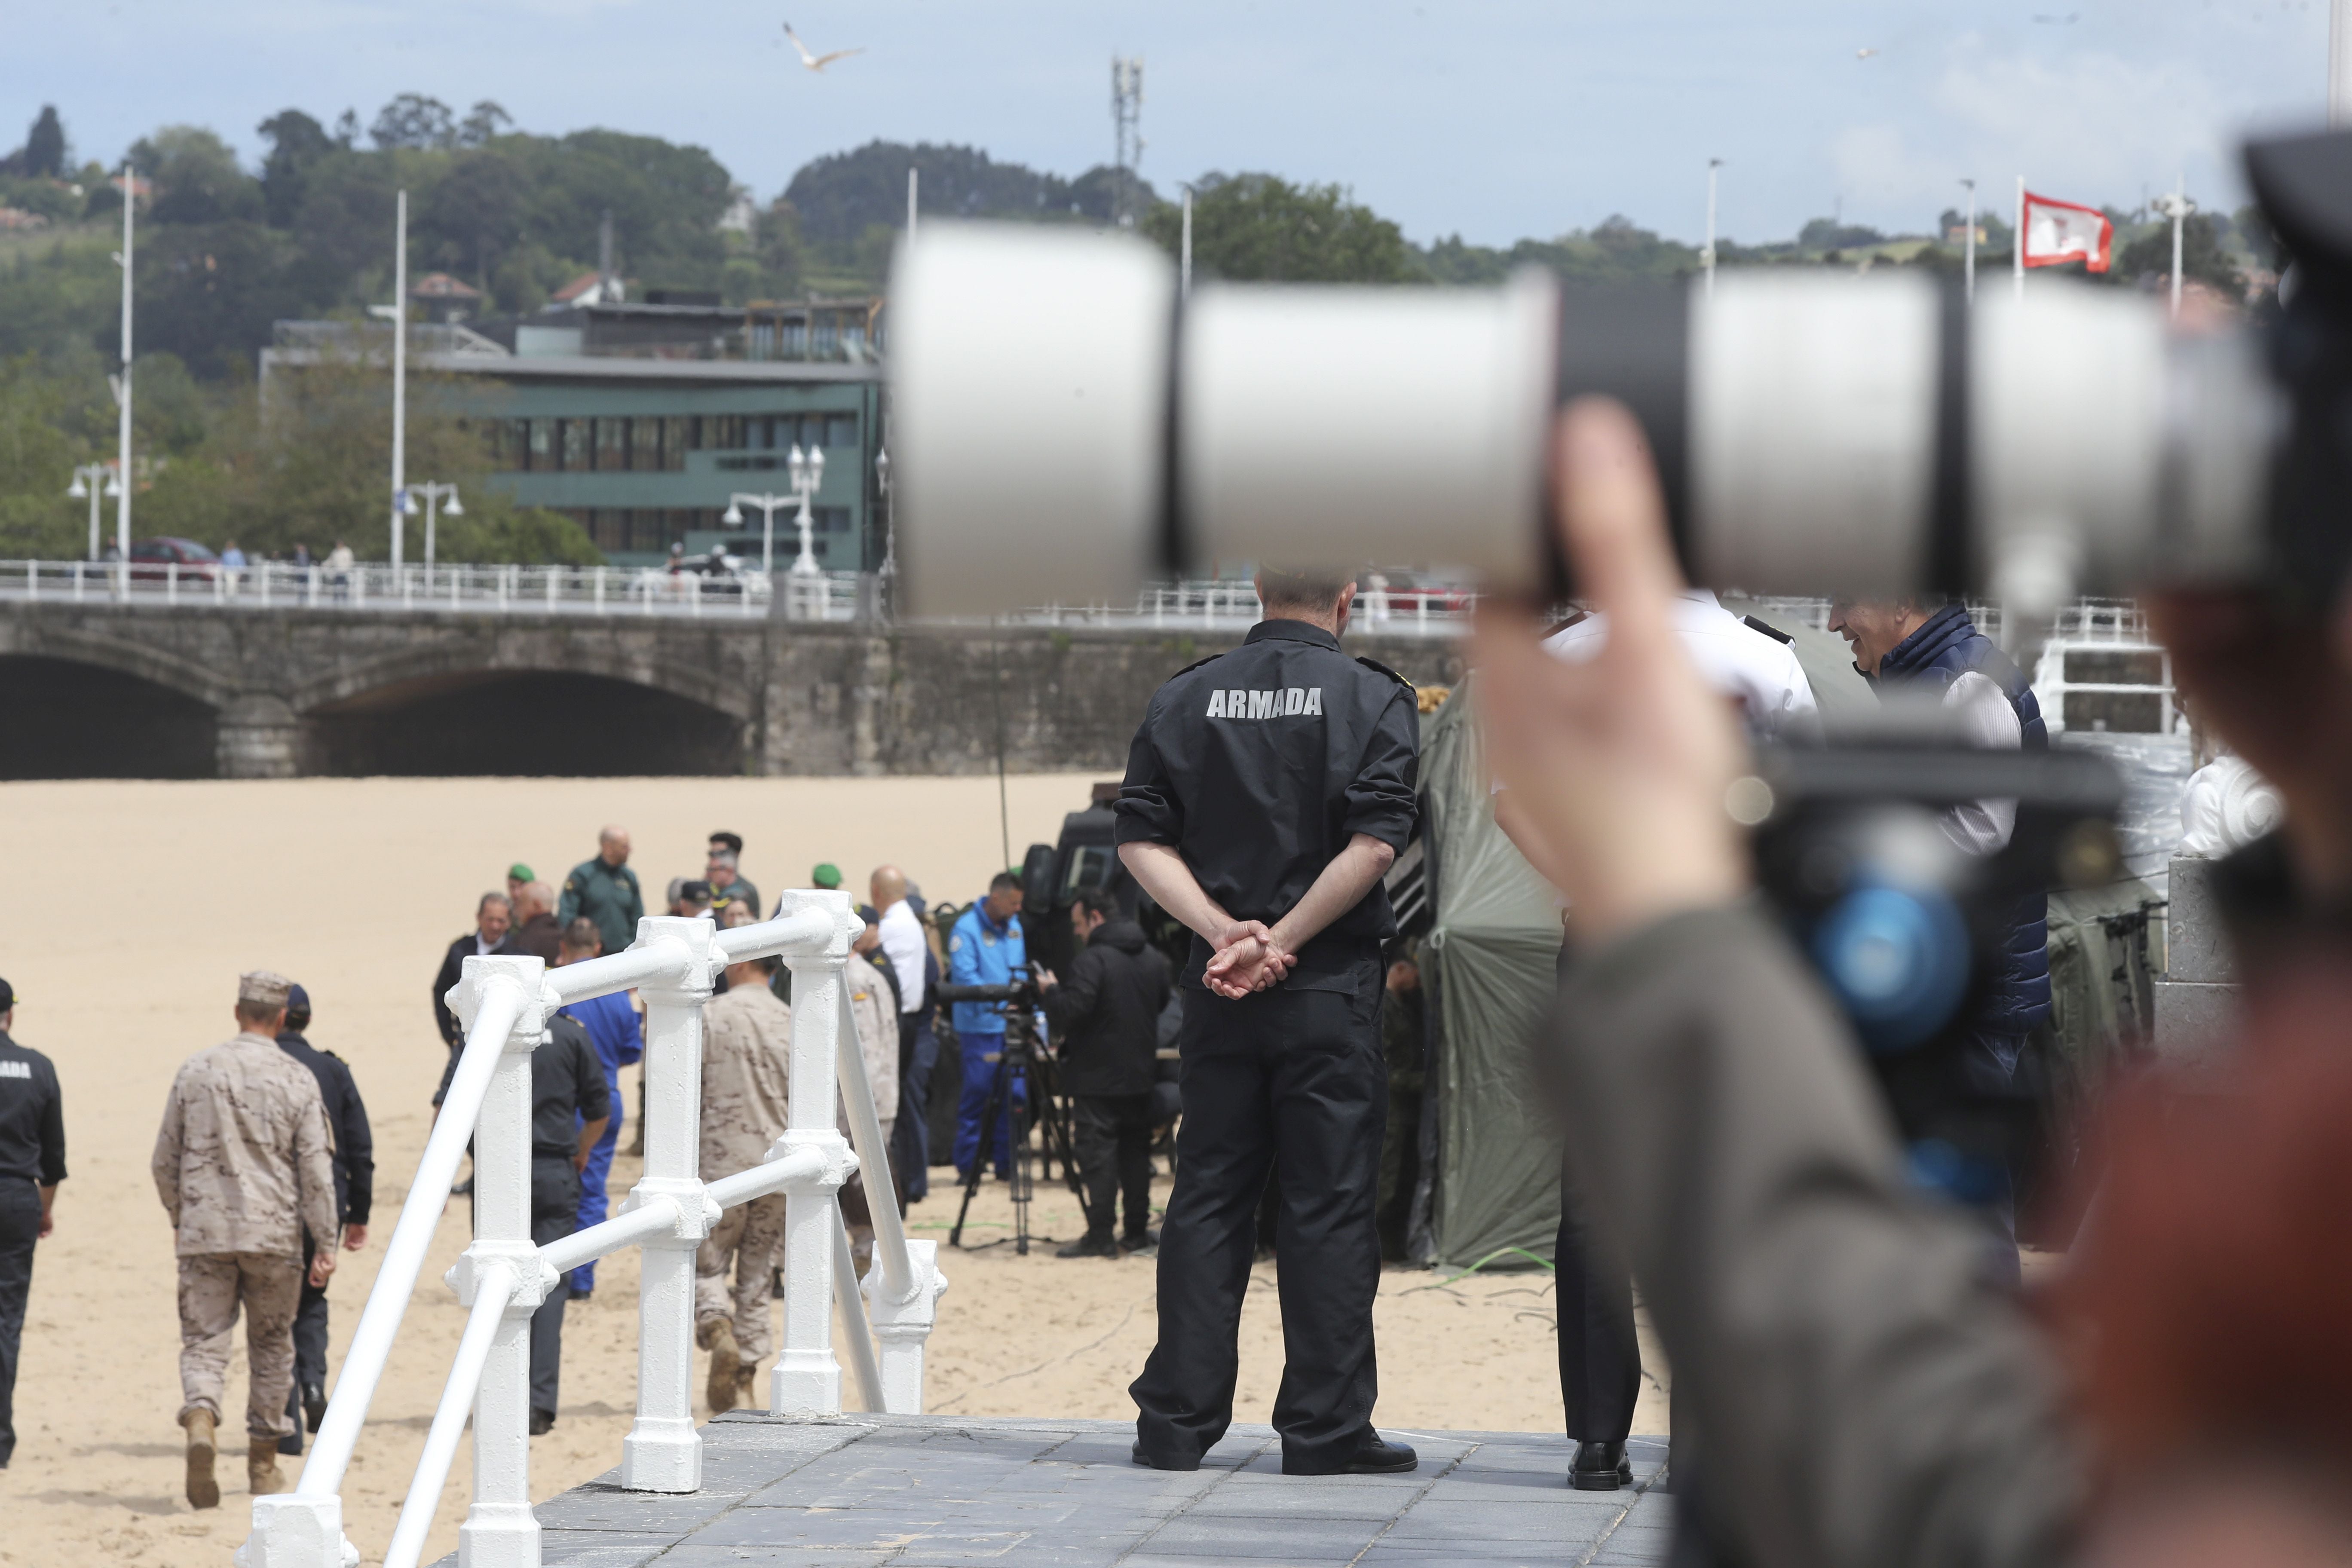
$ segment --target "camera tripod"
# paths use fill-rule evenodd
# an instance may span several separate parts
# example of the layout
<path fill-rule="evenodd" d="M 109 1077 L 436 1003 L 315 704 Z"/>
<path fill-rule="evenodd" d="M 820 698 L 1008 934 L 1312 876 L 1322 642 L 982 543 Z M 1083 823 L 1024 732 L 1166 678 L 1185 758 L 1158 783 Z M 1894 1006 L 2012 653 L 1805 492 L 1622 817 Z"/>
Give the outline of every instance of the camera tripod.
<path fill-rule="evenodd" d="M 961 1237 L 971 1202 L 990 1163 L 1000 1117 L 1008 1120 L 1011 1168 L 1009 1184 L 1014 1213 L 1015 1255 L 1026 1257 L 1032 1238 L 1029 1212 L 1034 1189 L 1027 1128 L 1012 1113 L 1016 1086 L 1035 1087 L 1039 1059 L 1034 1023 L 1018 1005 L 1008 1010 L 1006 1033 L 995 1079 L 982 1111 L 981 1142 L 970 1172 L 962 1180 L 962 1200 L 948 1243 L 961 1249 Z M 1090 1232 L 1094 1226 L 1094 1215 L 1076 1161 L 1068 1121 L 1050 1104 L 1036 1105 L 1028 1093 L 1022 1093 L 1017 1103 L 1029 1106 L 1045 1131 L 1045 1159 L 1059 1162 Z"/>

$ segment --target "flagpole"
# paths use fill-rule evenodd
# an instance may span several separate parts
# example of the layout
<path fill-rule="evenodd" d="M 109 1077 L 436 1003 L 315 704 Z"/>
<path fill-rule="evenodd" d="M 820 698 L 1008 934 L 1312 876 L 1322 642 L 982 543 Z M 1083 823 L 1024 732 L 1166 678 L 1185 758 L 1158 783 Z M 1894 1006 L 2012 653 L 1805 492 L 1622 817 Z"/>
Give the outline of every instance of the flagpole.
<path fill-rule="evenodd" d="M 2180 312 L 2182 299 L 2183 226 L 2187 207 L 2185 194 L 2185 173 L 2177 174 L 2176 190 L 2172 216 L 2172 258 L 2170 289 L 2170 310 L 2172 318 L 2177 320 Z"/>
<path fill-rule="evenodd" d="M 1702 257 L 1705 273 L 1705 292 L 1710 299 L 1713 293 L 1717 264 L 1716 244 L 1717 172 L 1722 163 L 1721 159 L 1710 158 L 1707 164 L 1707 187 L 1706 243 Z"/>
<path fill-rule="evenodd" d="M 1960 183 L 1968 189 L 1968 207 L 1964 233 L 1964 298 L 1972 304 L 1974 294 L 1975 268 L 1975 234 L 1977 211 L 1976 183 L 1973 178 L 1963 178 Z"/>
<path fill-rule="evenodd" d="M 2015 298 L 2020 301 L 2023 300 L 2025 274 L 2024 252 L 2026 238 L 2026 187 L 2024 178 L 2021 173 L 2016 181 L 2017 193 L 2015 213 L 2016 226 L 2013 235 L 2013 275 Z"/>
<path fill-rule="evenodd" d="M 2333 0 L 2330 14 L 2327 86 L 2328 124 L 2339 128 L 2352 122 L 2352 0 Z"/>

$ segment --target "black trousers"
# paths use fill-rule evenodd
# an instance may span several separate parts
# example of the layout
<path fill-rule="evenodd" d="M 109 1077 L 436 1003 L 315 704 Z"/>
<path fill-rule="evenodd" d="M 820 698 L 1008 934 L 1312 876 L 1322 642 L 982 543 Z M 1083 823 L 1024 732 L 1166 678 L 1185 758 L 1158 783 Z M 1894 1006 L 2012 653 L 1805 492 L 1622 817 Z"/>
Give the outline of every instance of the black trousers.
<path fill-rule="evenodd" d="M 325 1287 L 311 1285 L 309 1272 L 315 1255 L 315 1241 L 305 1230 L 299 1303 L 293 1323 L 294 1376 L 289 1394 L 288 1415 L 293 1426 L 292 1436 L 280 1440 L 280 1453 L 299 1456 L 303 1450 L 304 1416 L 301 1405 L 304 1389 L 310 1387 L 323 1388 L 326 1380 L 329 1314 Z"/>
<path fill-rule="evenodd" d="M 13 1394 L 20 1361 L 20 1345 L 41 1212 L 37 1185 L 28 1181 L 0 1181 L 0 1468 L 5 1468 L 12 1458 L 16 1437 L 13 1423 Z"/>
<path fill-rule="evenodd" d="M 1186 988 L 1181 1037 L 1183 1119 L 1179 1129 L 1177 1174 L 1163 1223 L 1158 1263 L 1159 1341 L 1130 1393 L 1139 1405 L 1138 1437 L 1145 1453 L 1161 1464 L 1192 1462 L 1217 1442 L 1231 1424 L 1237 1372 L 1237 1329 L 1255 1250 L 1257 1208 L 1278 1157 L 1277 1254 L 1286 1365 L 1273 1411 L 1288 1473 L 1336 1473 L 1354 1456 L 1370 1427 L 1377 1392 L 1372 1310 L 1381 1268 L 1374 1215 L 1387 1089 L 1377 1026 L 1380 968 L 1368 959 L 1349 992 L 1298 990 L 1286 984 L 1236 1002 Z"/>
<path fill-rule="evenodd" d="M 569 1158 L 534 1153 L 532 1167 L 532 1205 L 531 1240 L 541 1247 L 572 1234 L 577 1228 L 579 1176 Z M 530 1325 L 530 1406 L 552 1415 L 559 1408 L 558 1399 L 562 1321 L 569 1292 L 561 1280 L 532 1315 Z"/>
<path fill-rule="evenodd" d="M 1150 1228 L 1150 1143 L 1153 1131 L 1150 1093 L 1110 1096 L 1073 1095 L 1074 1148 L 1092 1218 L 1088 1238 L 1107 1242 L 1114 1237 L 1114 1199 L 1124 1195 L 1127 1237 L 1139 1240 Z"/>
<path fill-rule="evenodd" d="M 1559 1363 L 1567 1436 L 1583 1442 L 1622 1442 L 1629 1436 L 1641 1384 L 1642 1371 L 1633 1318 L 1632 1285 L 1627 1267 L 1600 1244 L 1582 1219 L 1573 1183 L 1564 1170 L 1560 1195 L 1561 1216 L 1555 1254 Z"/>

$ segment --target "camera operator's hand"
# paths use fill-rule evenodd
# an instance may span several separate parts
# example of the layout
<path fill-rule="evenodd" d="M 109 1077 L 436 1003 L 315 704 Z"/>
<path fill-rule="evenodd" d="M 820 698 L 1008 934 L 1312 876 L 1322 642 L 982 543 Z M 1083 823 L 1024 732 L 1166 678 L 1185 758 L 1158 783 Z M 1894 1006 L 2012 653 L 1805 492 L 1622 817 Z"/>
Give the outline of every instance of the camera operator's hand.
<path fill-rule="evenodd" d="M 1668 545 L 1662 500 L 1650 455 L 1634 419 L 1613 400 L 1580 399 L 1559 417 L 1555 459 L 1560 536 L 1576 581 L 1609 622 L 1602 652 L 1588 663 L 1567 665 L 1543 651 L 1538 625 L 1523 608 L 1482 605 L 1474 653 L 1488 763 L 1507 788 L 1495 802 L 1507 832 L 1539 871 L 1570 899 L 1575 924 L 1587 942 L 1605 941 L 1682 910 L 1731 901 L 1749 885 L 1744 846 L 1724 802 L 1742 766 L 1742 746 L 1729 710 L 1702 681 L 1673 629 L 1673 601 L 1682 584 Z"/>
<path fill-rule="evenodd" d="M 1041 994 L 1054 989 L 1059 982 L 1051 970 L 1042 965 L 1037 965 L 1034 971 L 1034 979 L 1037 989 Z"/>
<path fill-rule="evenodd" d="M 2242 591 L 2178 591 L 2155 595 L 2149 601 L 2152 626 L 2172 655 L 2176 684 L 2201 717 L 2280 791 L 2286 805 L 2285 834 L 2299 875 L 2321 899 L 2338 900 L 2352 895 L 2352 594 L 2325 620 L 2298 619 L 2260 594 Z"/>

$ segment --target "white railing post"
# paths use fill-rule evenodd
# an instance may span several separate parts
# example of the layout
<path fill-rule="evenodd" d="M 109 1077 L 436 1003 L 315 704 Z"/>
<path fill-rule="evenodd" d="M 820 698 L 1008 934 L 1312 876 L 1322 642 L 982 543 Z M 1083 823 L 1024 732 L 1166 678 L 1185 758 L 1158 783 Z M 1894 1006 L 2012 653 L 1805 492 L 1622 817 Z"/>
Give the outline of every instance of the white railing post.
<path fill-rule="evenodd" d="M 624 1445 L 622 1484 L 626 1489 L 688 1493 L 699 1488 L 701 1444 L 692 1415 L 695 1258 L 709 1226 L 700 1205 L 703 1184 L 698 1173 L 702 1012 L 715 977 L 715 927 L 708 919 L 660 916 L 641 919 L 635 948 L 667 939 L 685 943 L 693 960 L 677 979 L 644 984 L 646 1094 L 643 1177 L 623 1205 L 624 1213 L 659 1199 L 676 1199 L 686 1220 L 675 1232 L 648 1238 L 642 1246 L 638 1413 Z"/>
<path fill-rule="evenodd" d="M 473 1412 L 474 1497 L 458 1538 L 460 1568 L 539 1568 L 540 1533 L 529 1491 L 530 1321 L 550 1284 L 531 1242 L 532 1054 L 544 1036 L 547 1007 L 536 999 L 510 1031 L 482 1102 L 474 1142 L 474 1239 L 449 1280 L 469 1310 L 492 1262 L 515 1272 L 518 1282 L 492 1335 Z M 533 957 L 468 958 L 466 978 L 506 973 L 538 1000 L 544 964 Z"/>
<path fill-rule="evenodd" d="M 842 1412 L 841 1369 L 832 1344 L 834 1230 L 840 1185 L 857 1163 L 836 1126 L 837 1058 L 844 1023 L 843 978 L 853 927 L 845 891 L 817 889 L 794 896 L 835 916 L 835 928 L 821 950 L 788 951 L 784 956 L 793 974 L 792 1039 L 789 1070 L 789 1128 L 769 1158 L 806 1148 L 826 1157 L 824 1176 L 788 1186 L 784 1260 L 783 1344 L 772 1373 L 771 1415 L 829 1415 Z M 886 1190 L 874 1195 L 876 1204 L 893 1201 Z"/>
<path fill-rule="evenodd" d="M 866 1317 L 878 1348 L 878 1403 L 867 1406 L 896 1414 L 921 1414 L 925 1345 L 936 1321 L 936 1301 L 949 1283 L 938 1271 L 935 1241 L 908 1241 L 898 1205 L 876 1105 L 864 1070 L 863 1055 L 843 987 L 841 1037 L 836 1045 L 843 1102 L 858 1154 L 875 1230 L 874 1263 L 862 1285 L 870 1305 Z M 862 1356 L 875 1352 L 861 1341 L 852 1346 Z M 862 1384 L 867 1370 L 861 1362 L 859 1372 Z"/>

